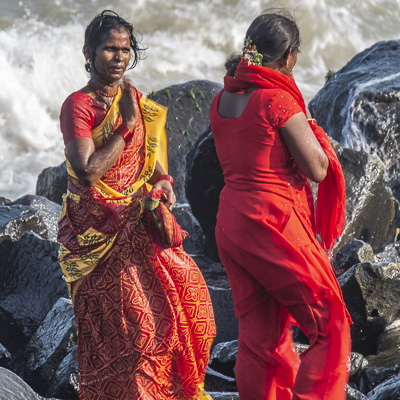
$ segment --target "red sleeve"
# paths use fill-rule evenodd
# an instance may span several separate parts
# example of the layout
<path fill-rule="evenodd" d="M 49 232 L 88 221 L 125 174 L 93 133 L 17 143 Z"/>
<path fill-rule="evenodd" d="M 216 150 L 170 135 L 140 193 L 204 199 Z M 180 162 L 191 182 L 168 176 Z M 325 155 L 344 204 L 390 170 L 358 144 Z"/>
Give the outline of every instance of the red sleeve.
<path fill-rule="evenodd" d="M 296 114 L 303 112 L 301 107 L 296 101 L 288 92 L 281 90 L 277 90 L 275 94 L 269 98 L 269 102 L 267 116 L 271 125 L 272 125 L 274 129 L 279 130 L 283 127 L 290 118 Z"/>
<path fill-rule="evenodd" d="M 92 131 L 96 118 L 96 113 L 93 107 L 93 102 L 89 96 L 81 92 L 75 92 L 66 99 L 62 106 L 60 114 L 60 125 L 65 145 L 73 139 L 84 137 L 92 138 Z"/>

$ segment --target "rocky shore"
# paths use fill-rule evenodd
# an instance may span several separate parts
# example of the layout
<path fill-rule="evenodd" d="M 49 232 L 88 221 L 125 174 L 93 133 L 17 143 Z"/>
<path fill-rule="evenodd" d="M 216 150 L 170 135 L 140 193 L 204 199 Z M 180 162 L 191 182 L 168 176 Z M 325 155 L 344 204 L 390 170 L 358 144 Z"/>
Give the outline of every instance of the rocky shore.
<path fill-rule="evenodd" d="M 352 329 L 352 356 L 350 362 L 350 378 L 347 390 L 347 400 L 380 400 L 400 398 L 400 249 L 399 233 L 400 167 L 399 161 L 400 131 L 399 124 L 400 74 L 396 72 L 400 54 L 400 41 L 379 42 L 358 55 L 334 74 L 310 103 L 310 111 L 332 139 L 346 178 L 346 228 L 334 250 L 335 269 L 340 272 L 339 280 L 347 306 L 354 322 Z M 66 189 L 66 168 L 64 163 L 57 167 L 51 166 L 39 175 L 35 195 L 26 195 L 12 202 L 0 196 L 0 400 L 78 399 L 77 331 L 71 303 L 57 260 L 56 229 L 62 194 Z M 208 115 L 211 102 L 221 87 L 216 83 L 205 81 L 193 81 L 170 87 L 148 96 L 169 108 L 167 126 L 170 174 L 174 175 L 178 202 L 173 212 L 179 222 L 190 234 L 183 246 L 193 257 L 202 271 L 208 285 L 214 306 L 218 332 L 206 376 L 205 386 L 215 400 L 239 399 L 235 382 L 234 369 L 237 352 L 238 327 L 233 310 L 231 290 L 216 250 L 214 230 L 219 194 L 224 182 L 216 156 L 213 138 L 209 128 Z M 300 330 L 294 330 L 296 350 L 300 353 L 308 347 L 306 336 Z"/>

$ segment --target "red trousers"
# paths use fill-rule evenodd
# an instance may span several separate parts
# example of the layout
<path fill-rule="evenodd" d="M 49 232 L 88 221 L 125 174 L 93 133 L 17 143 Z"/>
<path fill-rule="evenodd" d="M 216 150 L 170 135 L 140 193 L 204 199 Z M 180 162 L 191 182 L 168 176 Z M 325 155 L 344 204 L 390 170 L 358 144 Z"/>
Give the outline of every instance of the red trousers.
<path fill-rule="evenodd" d="M 300 324 L 302 329 L 306 332 L 311 342 L 309 349 L 301 354 L 301 363 L 293 345 L 289 311 L 272 296 L 252 311 L 239 318 L 239 350 L 236 365 L 236 380 L 241 400 L 344 400 L 346 397 L 344 389 L 348 378 L 348 364 L 350 348 L 350 334 L 349 325 L 342 306 L 337 304 L 333 298 L 324 299 L 309 305 L 298 305 L 289 307 L 290 312 Z"/>
<path fill-rule="evenodd" d="M 216 236 L 220 258 L 226 270 L 231 285 L 236 314 L 239 319 L 239 351 L 236 366 L 236 379 L 241 400 L 344 400 L 350 352 L 350 319 L 342 299 L 340 288 L 330 266 L 329 261 L 313 234 L 295 210 L 291 211 L 285 223 L 281 224 L 279 210 L 284 215 L 284 202 L 273 215 L 270 208 L 278 201 L 268 193 L 268 200 L 259 200 L 251 193 L 232 192 L 226 185 L 221 196 L 223 207 L 219 208 Z M 299 358 L 294 348 L 290 320 L 295 321 L 309 338 L 312 345 Z M 271 211 L 268 215 L 265 210 Z"/>

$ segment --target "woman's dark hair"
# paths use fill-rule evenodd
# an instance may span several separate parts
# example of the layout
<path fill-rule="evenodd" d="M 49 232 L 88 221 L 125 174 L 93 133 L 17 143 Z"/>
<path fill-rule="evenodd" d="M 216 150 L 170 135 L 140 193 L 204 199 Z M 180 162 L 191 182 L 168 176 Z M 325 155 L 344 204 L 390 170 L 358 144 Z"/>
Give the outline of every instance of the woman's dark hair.
<path fill-rule="evenodd" d="M 126 21 L 113 11 L 109 10 L 104 10 L 103 12 L 94 17 L 92 21 L 87 26 L 85 32 L 85 42 L 83 50 L 86 59 L 85 70 L 90 73 L 94 67 L 95 55 L 97 47 L 106 41 L 111 30 L 125 29 L 128 33 L 130 38 L 130 46 L 131 56 L 133 60 L 132 65 L 127 69 L 132 69 L 137 65 L 138 61 L 144 58 L 144 52 L 147 48 L 142 47 L 134 35 L 134 26 Z"/>
<path fill-rule="evenodd" d="M 263 58 L 262 64 L 266 66 L 277 60 L 285 60 L 291 51 L 299 50 L 300 42 L 300 33 L 296 22 L 289 12 L 283 9 L 266 10 L 258 16 L 251 24 L 246 33 L 245 42 L 250 39 L 252 45 L 255 45 L 258 53 L 262 54 Z M 226 61 L 225 65 L 228 75 L 234 76 L 234 72 L 243 55 L 236 54 L 232 54 Z"/>

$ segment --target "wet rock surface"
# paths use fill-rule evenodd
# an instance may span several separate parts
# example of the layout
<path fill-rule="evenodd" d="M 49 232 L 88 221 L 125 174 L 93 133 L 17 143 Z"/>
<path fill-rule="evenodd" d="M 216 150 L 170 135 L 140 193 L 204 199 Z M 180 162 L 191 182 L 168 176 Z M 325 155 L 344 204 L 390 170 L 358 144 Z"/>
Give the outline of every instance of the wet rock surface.
<path fill-rule="evenodd" d="M 336 243 L 336 248 L 339 249 L 348 243 L 356 239 L 362 240 L 367 243 L 376 251 L 395 240 L 395 231 L 392 224 L 395 217 L 396 201 L 389 190 L 386 186 L 383 178 L 384 174 L 384 167 L 382 162 L 362 151 L 357 151 L 350 149 L 343 148 L 337 153 L 345 176 L 347 201 L 346 202 L 346 225 L 343 233 Z"/>
<path fill-rule="evenodd" d="M 17 375 L 11 371 L 4 368 L 0 367 L 0 400 L 40 400 L 39 396 Z"/>
<path fill-rule="evenodd" d="M 23 233 L 27 231 L 34 232 L 45 239 L 56 240 L 57 232 L 57 223 L 61 207 L 46 198 L 40 196 L 26 195 L 13 202 L 9 202 L 0 206 L 0 241 L 9 239 L 15 241 L 19 239 Z"/>
<path fill-rule="evenodd" d="M 167 107 L 168 111 L 166 129 L 168 141 L 168 153 L 169 173 L 174 177 L 175 183 L 175 190 L 177 197 L 177 201 L 181 203 L 186 203 L 185 185 L 186 175 L 186 155 L 201 134 L 206 131 L 209 125 L 208 115 L 212 101 L 222 87 L 220 84 L 208 81 L 197 80 L 181 84 L 168 87 L 155 93 L 150 96 L 153 100 Z"/>
<path fill-rule="evenodd" d="M 346 271 L 353 266 L 360 263 L 365 262 L 375 262 L 375 256 L 372 247 L 367 243 L 360 240 L 355 240 L 355 241 L 348 243 L 341 248 L 336 255 L 335 262 L 334 260 L 335 271 L 338 273 L 342 273 Z"/>
<path fill-rule="evenodd" d="M 400 175 L 398 151 L 398 86 L 390 75 L 396 68 L 400 58 L 399 41 L 378 44 L 358 55 L 331 79 L 311 103 L 311 109 L 318 121 L 337 142 L 334 146 L 342 165 L 346 181 L 347 202 L 346 206 L 347 222 L 344 234 L 335 247 L 335 267 L 343 273 L 339 278 L 346 304 L 355 323 L 352 327 L 353 351 L 350 362 L 350 380 L 346 390 L 348 400 L 400 399 L 399 325 L 400 311 L 400 246 L 398 231 L 400 227 Z M 55 240 L 59 208 L 57 204 L 66 188 L 65 164 L 44 171 L 38 179 L 37 192 L 54 201 L 49 201 L 39 196 L 27 196 L 14 202 L 0 197 L 0 327 L 0 344 L 0 362 L 30 381 L 42 396 L 75 400 L 78 396 L 79 367 L 77 363 L 76 332 L 66 290 L 57 261 L 57 244 Z M 215 400 L 238 399 L 234 370 L 237 351 L 238 325 L 233 308 L 232 295 L 226 275 L 218 257 L 214 234 L 220 192 L 224 184 L 222 173 L 216 155 L 213 137 L 209 129 L 208 114 L 211 101 L 221 86 L 208 81 L 198 81 L 169 87 L 151 95 L 154 100 L 169 107 L 167 126 L 170 172 L 175 178 L 178 203 L 173 214 L 191 236 L 183 245 L 199 266 L 209 287 L 214 307 L 218 333 L 206 377 L 206 386 Z M 11 372 L 0 367 L 0 394 L 4 387 L 14 387 L 13 393 L 26 391 L 29 400 L 38 398 L 34 391 Z M 307 337 L 297 329 L 295 335 L 302 343 L 295 343 L 299 355 L 308 348 Z M 51 339 L 47 345 L 43 341 L 46 336 Z M 377 59 L 381 65 L 371 67 Z"/>
<path fill-rule="evenodd" d="M 188 199 L 194 215 L 199 222 L 203 230 L 205 237 L 205 242 L 206 254 L 215 260 L 219 260 L 218 252 L 215 240 L 215 233 L 216 217 L 218 209 L 220 193 L 224 185 L 224 180 L 222 171 L 216 154 L 214 138 L 210 130 L 208 130 L 198 140 L 192 150 L 192 152 L 188 158 L 188 177 L 186 183 L 186 195 Z"/>
<path fill-rule="evenodd" d="M 60 298 L 55 304 L 30 340 L 26 348 L 27 358 L 26 356 L 23 376 L 33 389 L 40 393 L 45 393 L 54 380 L 57 371 L 61 362 L 72 348 L 76 346 L 77 342 L 77 327 L 70 299 Z M 52 390 L 57 393 L 57 387 Z"/>
<path fill-rule="evenodd" d="M 398 113 L 399 105 L 399 82 L 396 74 L 398 62 L 400 58 L 400 40 L 380 42 L 358 54 L 332 77 L 313 99 L 309 106 L 312 114 L 330 136 L 339 141 L 342 146 L 359 150 L 363 150 L 371 154 L 376 154 L 386 166 L 388 171 L 387 182 L 394 192 L 396 199 L 400 197 L 399 186 L 400 179 L 399 138 L 400 114 Z"/>
<path fill-rule="evenodd" d="M 12 358 L 10 353 L 9 352 L 4 346 L 0 344 L 0 367 L 5 368 L 9 370 L 13 371 L 14 369 Z"/>
<path fill-rule="evenodd" d="M 6 265 L 2 267 L 2 276 L 0 282 L 0 326 L 8 328 L 0 330 L 0 341 L 11 353 L 24 347 L 35 332 L 50 310 L 60 297 L 68 297 L 67 289 L 57 260 L 58 244 L 54 242 L 40 237 L 36 234 L 31 232 L 25 232 L 19 241 L 14 244 Z"/>
<path fill-rule="evenodd" d="M 398 264 L 391 263 L 383 264 L 362 263 L 354 266 L 338 278 L 343 292 L 343 297 L 354 323 L 351 327 L 352 335 L 352 349 L 365 355 L 374 354 L 377 350 L 377 340 L 380 333 L 398 317 L 400 310 L 400 304 L 398 301 L 400 294 L 400 269 Z"/>
<path fill-rule="evenodd" d="M 58 367 L 53 380 L 46 394 L 47 397 L 64 398 L 74 400 L 79 398 L 79 367 L 77 355 L 77 346 L 73 346 Z"/>
<path fill-rule="evenodd" d="M 50 200 L 61 205 L 62 203 L 62 198 L 63 194 L 67 192 L 67 170 L 66 163 L 64 162 L 56 167 L 50 167 L 42 171 L 38 177 L 36 187 L 36 195 L 45 197 Z"/>

